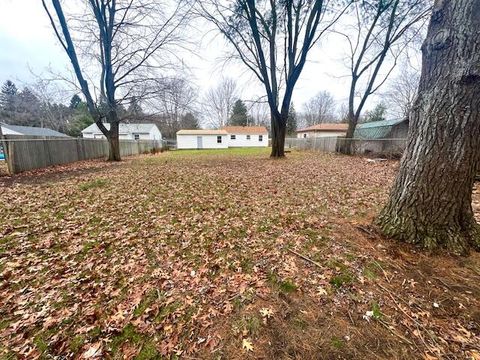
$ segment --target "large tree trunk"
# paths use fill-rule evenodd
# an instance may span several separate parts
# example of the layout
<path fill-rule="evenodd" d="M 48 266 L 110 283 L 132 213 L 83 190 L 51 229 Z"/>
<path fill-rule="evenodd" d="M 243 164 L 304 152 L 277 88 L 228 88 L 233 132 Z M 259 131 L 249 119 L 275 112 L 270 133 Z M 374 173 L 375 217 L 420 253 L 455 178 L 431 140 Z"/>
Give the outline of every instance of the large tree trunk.
<path fill-rule="evenodd" d="M 285 146 L 286 126 L 286 117 L 281 114 L 276 115 L 272 113 L 271 118 L 272 143 L 271 158 L 280 158 L 285 156 L 285 149 L 284 151 Z"/>
<path fill-rule="evenodd" d="M 109 154 L 108 161 L 121 161 L 120 151 L 119 134 L 119 123 L 115 121 L 115 122 L 110 123 L 110 129 L 107 137 L 109 144 Z"/>
<path fill-rule="evenodd" d="M 410 115 L 410 129 L 407 147 L 401 162 L 399 171 L 387 204 L 376 221 L 385 235 L 429 249 L 443 247 L 456 254 L 466 254 L 470 248 L 480 249 L 480 233 L 474 218 L 471 204 L 472 190 L 480 154 L 480 0 L 436 0 L 427 37 L 423 46 L 423 65 L 418 96 Z"/>
<path fill-rule="evenodd" d="M 351 109 L 348 114 L 347 121 L 348 119 L 348 126 L 345 138 L 343 139 L 342 140 L 341 145 L 339 148 L 341 153 L 349 155 L 351 155 L 354 153 L 353 148 L 353 139 L 355 130 L 358 122 L 358 118 Z"/>

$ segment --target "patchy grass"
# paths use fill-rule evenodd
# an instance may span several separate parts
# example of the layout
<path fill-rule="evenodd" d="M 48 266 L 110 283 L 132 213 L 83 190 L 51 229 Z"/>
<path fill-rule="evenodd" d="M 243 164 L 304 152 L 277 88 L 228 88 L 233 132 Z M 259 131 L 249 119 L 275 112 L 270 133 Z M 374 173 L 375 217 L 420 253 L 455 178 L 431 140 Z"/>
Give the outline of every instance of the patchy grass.
<path fill-rule="evenodd" d="M 291 152 L 285 160 L 269 160 L 269 149 L 230 149 L 226 150 L 178 151 L 132 158 L 118 164 L 90 161 L 0 179 L 0 358 L 80 358 L 92 355 L 107 358 L 302 359 L 324 358 L 353 359 L 478 358 L 480 338 L 480 256 L 476 253 L 465 259 L 420 253 L 414 248 L 385 240 L 367 227 L 384 202 L 397 167 L 397 162 L 369 163 L 360 158 L 314 153 Z M 478 217 L 480 195 L 476 192 L 474 206 Z M 244 340 L 253 346 L 253 352 L 243 347 Z"/>

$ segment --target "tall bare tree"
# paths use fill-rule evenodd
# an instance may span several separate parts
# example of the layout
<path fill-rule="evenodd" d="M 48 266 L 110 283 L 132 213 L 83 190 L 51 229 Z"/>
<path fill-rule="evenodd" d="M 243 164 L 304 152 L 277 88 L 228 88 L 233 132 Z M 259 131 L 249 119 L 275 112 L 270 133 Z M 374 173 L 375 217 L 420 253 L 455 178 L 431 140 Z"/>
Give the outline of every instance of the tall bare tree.
<path fill-rule="evenodd" d="M 344 32 L 338 32 L 347 40 L 349 52 L 347 56 L 350 75 L 348 126 L 345 145 L 342 150 L 346 153 L 351 153 L 351 142 L 358 122 L 368 98 L 377 91 L 386 81 L 396 65 L 399 57 L 407 50 L 410 43 L 416 39 L 421 32 L 428 18 L 431 7 L 431 0 L 364 0 L 355 2 L 352 13 L 355 20 L 353 26 L 346 26 Z"/>
<path fill-rule="evenodd" d="M 418 97 L 410 114 L 411 125 L 406 149 L 400 164 L 400 168 L 387 204 L 377 219 L 377 223 L 386 235 L 429 249 L 444 247 L 455 254 L 466 254 L 471 247 L 480 250 L 480 231 L 472 212 L 472 189 L 480 159 L 480 56 L 480 2 L 476 0 L 436 0 L 426 39 L 422 47 L 423 61 Z"/>
<path fill-rule="evenodd" d="M 407 118 L 413 106 L 417 94 L 420 77 L 420 71 L 407 64 L 403 64 L 398 74 L 395 78 L 392 78 L 385 94 L 385 99 L 389 107 L 396 117 Z"/>
<path fill-rule="evenodd" d="M 329 122 L 333 122 L 336 117 L 335 113 L 336 107 L 336 103 L 335 99 L 331 93 L 327 91 L 321 91 L 314 96 L 308 101 L 303 105 L 303 112 L 305 121 L 305 125 L 309 126 L 317 124 Z"/>
<path fill-rule="evenodd" d="M 163 134 L 172 140 L 176 133 L 182 127 L 182 120 L 187 113 L 194 114 L 196 111 L 198 99 L 198 92 L 195 86 L 186 78 L 179 76 L 174 76 L 159 81 L 155 94 L 150 97 L 147 103 L 150 110 L 160 115 L 162 121 L 160 126 Z"/>
<path fill-rule="evenodd" d="M 133 96 L 145 95 L 157 78 L 157 72 L 168 66 L 172 48 L 180 41 L 179 30 L 186 22 L 186 13 L 183 1 L 179 1 L 172 7 L 170 2 L 157 0 L 84 0 L 87 6 L 85 13 L 80 16 L 67 18 L 64 8 L 68 9 L 67 5 L 59 0 L 41 0 L 59 42 L 70 59 L 76 78 L 85 97 L 89 111 L 96 124 L 108 140 L 110 145 L 109 160 L 120 161 L 119 132 L 119 124 L 122 119 L 118 108 Z M 104 122 L 109 122 L 108 128 Z"/>
<path fill-rule="evenodd" d="M 203 103 L 204 112 L 207 116 L 206 122 L 213 127 L 220 128 L 228 124 L 228 120 L 235 101 L 239 98 L 239 93 L 236 81 L 230 78 L 222 78 L 217 86 L 208 90 L 204 96 Z"/>
<path fill-rule="evenodd" d="M 272 157 L 283 157 L 286 131 L 286 125 L 292 99 L 293 91 L 305 65 L 309 51 L 317 43 L 319 39 L 338 19 L 349 7 L 351 0 L 314 0 L 310 1 L 300 0 L 271 1 L 237 0 L 226 1 L 220 0 L 206 0 L 198 2 L 201 15 L 216 26 L 219 31 L 234 48 L 234 57 L 242 62 L 263 85 L 271 112 Z"/>

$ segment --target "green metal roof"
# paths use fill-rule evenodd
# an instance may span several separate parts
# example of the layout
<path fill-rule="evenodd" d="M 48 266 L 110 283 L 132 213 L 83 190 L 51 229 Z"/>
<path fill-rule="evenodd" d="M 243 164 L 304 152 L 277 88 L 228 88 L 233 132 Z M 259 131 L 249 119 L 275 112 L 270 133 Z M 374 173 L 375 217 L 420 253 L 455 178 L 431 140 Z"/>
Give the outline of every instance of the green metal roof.
<path fill-rule="evenodd" d="M 365 139 L 383 139 L 387 138 L 389 134 L 395 125 L 399 124 L 405 121 L 405 119 L 394 119 L 390 120 L 387 120 L 364 123 L 357 125 L 354 135 L 354 138 Z"/>

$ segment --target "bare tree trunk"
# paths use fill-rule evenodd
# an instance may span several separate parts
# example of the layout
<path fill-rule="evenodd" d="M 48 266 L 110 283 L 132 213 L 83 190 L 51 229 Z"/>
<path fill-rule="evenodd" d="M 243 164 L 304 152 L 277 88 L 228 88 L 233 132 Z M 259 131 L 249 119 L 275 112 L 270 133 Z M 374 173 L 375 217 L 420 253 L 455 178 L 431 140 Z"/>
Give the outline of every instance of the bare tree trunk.
<path fill-rule="evenodd" d="M 107 137 L 109 144 L 109 154 L 108 161 L 121 161 L 120 151 L 119 134 L 119 123 L 117 122 L 112 122 L 110 125 L 110 129 L 108 133 L 108 137 Z"/>
<path fill-rule="evenodd" d="M 472 210 L 472 189 L 480 156 L 480 45 L 478 33 L 480 26 L 480 2 L 476 0 L 436 0 L 427 37 L 423 46 L 423 65 L 418 97 L 410 115 L 411 124 L 407 147 L 400 165 L 400 169 L 386 206 L 375 221 L 385 235 L 429 249 L 443 247 L 456 254 L 466 254 L 471 247 L 480 250 L 480 234 Z"/>
<path fill-rule="evenodd" d="M 341 153 L 349 155 L 351 155 L 354 153 L 353 148 L 353 140 L 354 134 L 358 121 L 358 117 L 351 111 L 349 111 L 347 119 L 348 121 L 348 126 L 346 134 L 342 144 L 339 148 Z"/>
<path fill-rule="evenodd" d="M 272 111 L 271 119 L 272 145 L 271 158 L 278 158 L 285 157 L 285 153 L 284 149 L 286 132 L 286 117 L 281 114 L 274 114 Z"/>

